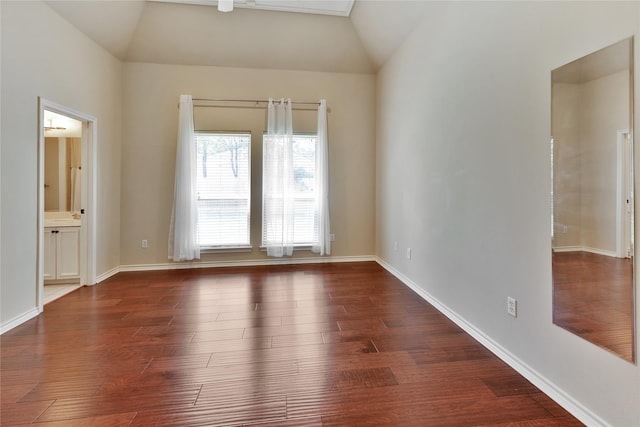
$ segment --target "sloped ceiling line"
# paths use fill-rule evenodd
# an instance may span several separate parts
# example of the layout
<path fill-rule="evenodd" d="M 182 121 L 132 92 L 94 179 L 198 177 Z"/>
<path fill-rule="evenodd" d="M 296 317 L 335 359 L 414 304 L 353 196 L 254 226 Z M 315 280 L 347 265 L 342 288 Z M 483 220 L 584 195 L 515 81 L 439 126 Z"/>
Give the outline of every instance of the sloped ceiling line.
<path fill-rule="evenodd" d="M 127 0 L 123 1 L 69 1 L 45 0 L 46 4 L 78 29 L 121 61 L 130 62 L 147 62 L 186 65 L 200 65 L 354 73 L 375 73 L 396 50 L 419 21 L 426 2 L 410 1 L 380 1 L 348 0 L 350 17 L 239 8 L 230 13 L 217 12 L 217 8 L 200 4 L 179 4 L 162 1 Z M 332 0 L 308 1 L 310 8 L 326 2 L 325 7 L 337 7 Z M 273 0 L 255 0 L 257 6 L 259 2 L 273 2 Z M 192 3 L 205 0 L 183 0 Z M 245 3 L 249 0 L 235 0 Z"/>

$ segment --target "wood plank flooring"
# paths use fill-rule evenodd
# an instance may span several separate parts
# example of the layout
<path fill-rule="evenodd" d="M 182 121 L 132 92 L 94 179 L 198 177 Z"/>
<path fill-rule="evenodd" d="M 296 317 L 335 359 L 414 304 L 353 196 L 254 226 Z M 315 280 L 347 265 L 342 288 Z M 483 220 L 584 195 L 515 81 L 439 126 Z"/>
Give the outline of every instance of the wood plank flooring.
<path fill-rule="evenodd" d="M 630 361 L 634 360 L 633 327 L 634 294 L 633 287 L 633 265 L 631 259 L 610 257 L 582 251 L 553 253 L 553 278 L 554 282 L 553 301 L 553 315 L 554 323 L 563 328 Z"/>
<path fill-rule="evenodd" d="M 366 426 L 580 426 L 579 422 L 376 263 L 341 263 L 267 267 L 231 268 L 121 273 L 94 287 L 84 287 L 47 305 L 43 314 L 0 336 L 0 425 L 77 426 Z"/>

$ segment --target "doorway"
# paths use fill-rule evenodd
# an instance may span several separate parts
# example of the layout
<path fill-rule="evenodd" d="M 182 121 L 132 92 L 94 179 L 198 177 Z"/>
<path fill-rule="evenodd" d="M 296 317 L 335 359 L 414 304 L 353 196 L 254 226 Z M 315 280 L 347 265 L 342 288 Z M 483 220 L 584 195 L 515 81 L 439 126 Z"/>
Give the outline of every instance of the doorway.
<path fill-rule="evenodd" d="M 39 97 L 38 178 L 38 249 L 36 294 L 38 310 L 42 311 L 46 303 L 80 286 L 95 284 L 95 196 L 96 134 L 97 120 L 91 116 Z M 44 281 L 55 283 L 45 291 Z"/>
<path fill-rule="evenodd" d="M 619 258 L 630 258 L 633 253 L 633 232 L 634 228 L 633 213 L 634 202 L 633 197 L 633 147 L 630 130 L 619 130 L 617 133 L 617 186 L 616 247 L 616 256 Z"/>

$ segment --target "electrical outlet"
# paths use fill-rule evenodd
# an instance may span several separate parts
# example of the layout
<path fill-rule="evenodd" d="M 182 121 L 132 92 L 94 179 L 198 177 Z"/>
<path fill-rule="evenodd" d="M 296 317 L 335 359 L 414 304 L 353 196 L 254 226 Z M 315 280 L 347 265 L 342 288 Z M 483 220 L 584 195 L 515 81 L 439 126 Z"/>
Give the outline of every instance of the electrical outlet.
<path fill-rule="evenodd" d="M 517 301 L 516 299 L 511 297 L 507 297 L 507 313 L 513 317 L 517 317 Z"/>
<path fill-rule="evenodd" d="M 333 241 L 331 242 L 335 241 L 335 234 L 330 234 L 330 241 Z"/>
<path fill-rule="evenodd" d="M 394 241 L 393 250 L 396 251 L 398 250 L 398 245 L 397 241 Z"/>
<path fill-rule="evenodd" d="M 141 242 L 141 247 L 144 248 L 148 248 L 148 240 L 144 239 Z"/>
<path fill-rule="evenodd" d="M 406 256 L 408 260 L 411 260 L 411 248 L 407 248 L 406 252 Z"/>

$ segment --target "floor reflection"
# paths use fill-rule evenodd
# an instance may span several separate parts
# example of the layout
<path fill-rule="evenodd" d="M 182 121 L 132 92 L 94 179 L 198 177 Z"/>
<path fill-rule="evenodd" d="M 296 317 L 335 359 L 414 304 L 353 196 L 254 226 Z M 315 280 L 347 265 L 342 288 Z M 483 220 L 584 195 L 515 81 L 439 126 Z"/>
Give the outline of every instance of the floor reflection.
<path fill-rule="evenodd" d="M 554 284 L 553 301 L 553 315 L 554 323 L 575 334 L 615 353 L 627 360 L 633 361 L 633 283 L 632 260 L 628 258 L 618 258 L 580 251 L 553 253 L 553 280 Z"/>

